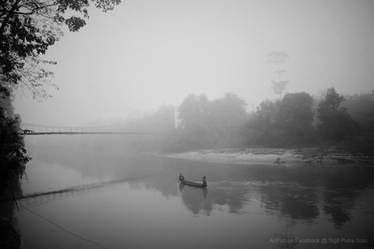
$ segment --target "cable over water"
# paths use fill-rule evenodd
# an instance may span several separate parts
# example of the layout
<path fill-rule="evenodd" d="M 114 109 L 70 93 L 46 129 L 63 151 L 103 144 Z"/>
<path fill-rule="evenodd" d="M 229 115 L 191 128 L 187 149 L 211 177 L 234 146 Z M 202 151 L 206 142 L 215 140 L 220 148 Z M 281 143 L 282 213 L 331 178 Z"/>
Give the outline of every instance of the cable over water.
<path fill-rule="evenodd" d="M 100 243 L 91 239 L 85 237 L 63 226 L 58 224 L 57 223 L 34 211 L 25 206 L 21 203 L 18 203 L 20 207 L 21 207 L 28 212 L 40 218 L 50 224 L 71 235 L 82 240 L 94 245 L 100 248 L 107 249 L 107 247 L 106 247 Z"/>

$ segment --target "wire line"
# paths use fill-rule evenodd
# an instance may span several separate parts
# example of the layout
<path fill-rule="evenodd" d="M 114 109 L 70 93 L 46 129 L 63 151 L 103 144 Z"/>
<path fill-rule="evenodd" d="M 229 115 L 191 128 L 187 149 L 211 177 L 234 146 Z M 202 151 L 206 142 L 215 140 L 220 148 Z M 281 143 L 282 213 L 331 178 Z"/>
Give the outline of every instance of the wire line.
<path fill-rule="evenodd" d="M 107 249 L 107 248 L 98 242 L 85 237 L 62 226 L 51 220 L 28 208 L 21 203 L 18 204 L 30 213 L 42 219 L 52 225 L 53 225 L 67 233 L 82 240 L 94 245 L 95 245 L 100 248 Z"/>

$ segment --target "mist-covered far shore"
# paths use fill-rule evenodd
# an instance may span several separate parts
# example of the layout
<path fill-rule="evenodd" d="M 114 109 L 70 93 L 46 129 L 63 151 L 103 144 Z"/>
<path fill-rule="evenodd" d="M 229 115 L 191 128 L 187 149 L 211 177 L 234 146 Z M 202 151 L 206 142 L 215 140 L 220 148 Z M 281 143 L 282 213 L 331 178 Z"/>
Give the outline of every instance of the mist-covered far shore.
<path fill-rule="evenodd" d="M 317 167 L 374 167 L 374 157 L 372 156 L 353 154 L 348 152 L 340 151 L 337 148 L 333 147 L 323 149 L 316 147 L 309 147 L 305 148 L 294 149 L 288 148 L 225 148 L 209 149 L 176 153 L 168 153 L 160 155 L 162 157 L 187 160 L 201 162 L 205 162 L 232 165 L 248 165 L 276 167 L 280 166 L 285 167 L 309 167 L 307 166 Z"/>
<path fill-rule="evenodd" d="M 286 93 L 275 100 L 265 100 L 258 105 L 255 111 L 247 111 L 247 101 L 234 93 L 226 93 L 222 98 L 210 99 L 204 94 L 199 95 L 191 94 L 186 97 L 178 107 L 164 106 L 157 111 L 134 119 L 130 119 L 116 127 L 122 130 L 149 132 L 157 136 L 144 143 L 148 144 L 151 140 L 153 145 L 149 147 L 164 153 L 176 153 L 192 151 L 215 149 L 246 148 L 285 148 L 289 149 L 318 148 L 319 154 L 329 151 L 336 151 L 357 156 L 374 155 L 374 96 L 374 92 L 355 95 L 341 95 L 334 88 L 330 88 L 325 91 L 325 95 L 317 98 L 305 92 Z"/>

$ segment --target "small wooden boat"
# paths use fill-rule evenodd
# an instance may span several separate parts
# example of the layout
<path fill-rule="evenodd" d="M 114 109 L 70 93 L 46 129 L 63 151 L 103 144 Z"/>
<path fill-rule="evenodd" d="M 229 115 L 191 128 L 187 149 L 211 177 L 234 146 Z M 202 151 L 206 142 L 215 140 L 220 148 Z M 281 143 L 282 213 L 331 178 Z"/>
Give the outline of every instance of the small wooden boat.
<path fill-rule="evenodd" d="M 207 186 L 206 178 L 204 175 L 202 182 L 198 182 L 185 180 L 183 176 L 181 175 L 180 174 L 179 179 L 180 184 L 181 184 L 193 187 L 202 188 L 206 188 Z"/>
<path fill-rule="evenodd" d="M 195 187 L 202 188 L 206 188 L 207 186 L 207 184 L 197 182 L 184 180 L 182 181 L 180 181 L 180 183 L 185 185 Z"/>

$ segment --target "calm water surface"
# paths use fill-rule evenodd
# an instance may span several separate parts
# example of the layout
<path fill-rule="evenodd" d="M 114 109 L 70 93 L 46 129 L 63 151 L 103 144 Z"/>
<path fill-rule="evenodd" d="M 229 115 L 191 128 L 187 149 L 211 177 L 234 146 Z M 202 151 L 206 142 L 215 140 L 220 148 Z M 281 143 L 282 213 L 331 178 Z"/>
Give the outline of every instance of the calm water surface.
<path fill-rule="evenodd" d="M 310 167 L 290 168 L 270 166 L 214 164 L 162 158 L 143 152 L 141 148 L 141 138 L 131 137 L 73 135 L 69 136 L 26 136 L 26 145 L 33 159 L 27 166 L 27 176 L 22 183 L 23 194 L 44 192 L 79 186 L 63 193 L 36 197 L 22 200 L 16 214 L 17 225 L 21 233 L 22 248 L 114 248 L 288 248 L 373 248 L 374 222 L 374 192 L 372 176 L 373 170 L 365 168 L 343 168 Z M 200 179 L 204 175 L 208 176 L 208 190 L 178 186 L 176 178 L 180 171 L 189 179 Z"/>

